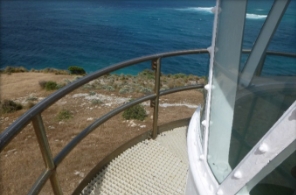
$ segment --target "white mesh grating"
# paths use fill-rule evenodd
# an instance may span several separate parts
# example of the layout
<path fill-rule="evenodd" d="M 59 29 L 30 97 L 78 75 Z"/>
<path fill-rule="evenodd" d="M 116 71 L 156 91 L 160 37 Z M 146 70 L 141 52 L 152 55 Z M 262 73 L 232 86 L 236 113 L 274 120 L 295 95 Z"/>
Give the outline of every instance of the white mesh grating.
<path fill-rule="evenodd" d="M 177 158 L 182 159 L 182 161 L 188 164 L 188 154 L 186 145 L 187 145 L 186 141 L 186 137 L 187 127 L 179 127 L 181 128 L 177 128 L 172 131 L 164 132 L 159 135 L 158 136 L 156 140 L 156 141 L 160 142 L 163 146 L 168 148 Z"/>
<path fill-rule="evenodd" d="M 103 195 L 128 194 L 126 195 L 135 194 L 140 195 L 153 194 L 184 194 L 187 176 L 188 164 L 186 145 L 186 127 L 178 128 L 171 131 L 163 133 L 155 140 L 146 140 L 125 151 L 111 162 L 108 166 L 93 179 L 83 191 L 81 194 L 86 195 L 90 194 L 95 195 L 101 194 Z"/>

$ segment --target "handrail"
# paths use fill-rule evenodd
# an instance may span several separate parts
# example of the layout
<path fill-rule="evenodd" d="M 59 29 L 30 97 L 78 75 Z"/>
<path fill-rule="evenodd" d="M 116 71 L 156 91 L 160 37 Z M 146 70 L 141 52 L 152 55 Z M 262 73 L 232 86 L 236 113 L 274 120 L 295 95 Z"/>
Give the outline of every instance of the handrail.
<path fill-rule="evenodd" d="M 35 183 L 30 190 L 31 191 L 27 194 L 38 194 L 41 190 L 44 185 L 50 177 L 54 170 L 44 170 L 40 175 L 36 182 Z"/>
<path fill-rule="evenodd" d="M 288 53 L 273 51 L 268 51 L 264 53 L 262 58 L 259 63 L 257 69 L 256 67 L 255 75 L 254 74 L 252 78 L 254 78 L 254 76 L 259 76 L 261 75 L 265 61 L 267 55 L 281 56 L 288 57 L 294 57 L 294 58 L 296 57 L 296 53 Z M 251 50 L 243 50 L 242 54 L 243 53 L 251 53 Z"/>
<path fill-rule="evenodd" d="M 296 53 L 290 53 L 282 52 L 272 51 L 268 51 L 264 54 L 269 55 L 283 56 L 288 57 L 296 57 Z M 251 53 L 251 50 L 249 49 L 246 49 L 242 50 L 242 53 Z"/>
<path fill-rule="evenodd" d="M 112 117 L 130 107 L 148 100 L 151 100 L 151 106 L 154 107 L 153 128 L 150 137 L 155 138 L 158 131 L 158 124 L 157 120 L 158 116 L 159 97 L 168 94 L 191 89 L 203 88 L 202 84 L 191 86 L 180 87 L 162 91 L 159 90 L 160 82 L 160 62 L 162 58 L 183 55 L 208 53 L 208 49 L 195 49 L 191 50 L 186 50 L 163 53 L 138 58 L 119 63 L 102 69 L 73 82 L 57 91 L 46 98 L 19 118 L 2 133 L 0 135 L 0 153 L 4 148 L 28 123 L 32 121 L 35 130 L 45 163 L 46 169 L 40 176 L 28 194 L 38 194 L 47 180 L 50 178 L 53 190 L 55 194 L 62 194 L 56 174 L 56 168 L 62 161 L 75 147 L 82 140 L 90 133 Z M 79 87 L 103 75 L 119 69 L 147 61 L 152 60 L 152 68 L 155 72 L 155 86 L 154 93 L 137 99 L 133 101 L 118 107 L 96 120 L 83 130 L 62 149 L 54 159 L 51 156 L 51 152 L 48 146 L 48 141 L 46 137 L 41 116 L 41 113 L 55 102 Z M 276 52 L 271 51 L 265 53 L 272 55 L 279 55 L 291 57 L 296 57 L 296 54 Z M 242 53 L 249 53 L 251 50 L 243 50 Z"/>
<path fill-rule="evenodd" d="M 110 119 L 112 117 L 126 109 L 130 107 L 145 101 L 150 100 L 156 97 L 156 95 L 155 94 L 151 94 L 135 100 L 129 103 L 123 105 L 113 110 L 101 117 L 95 121 L 82 131 L 73 139 L 69 142 L 69 144 L 65 146 L 59 154 L 55 157 L 54 161 L 56 165 L 60 164 L 61 162 L 72 149 L 85 137 L 103 123 Z"/>
<path fill-rule="evenodd" d="M 38 194 L 48 179 L 50 180 L 54 194 L 62 194 L 61 188 L 56 173 L 56 168 L 75 146 L 97 127 L 115 115 L 132 106 L 151 99 L 151 105 L 154 109 L 153 128 L 152 135 L 155 139 L 158 129 L 157 119 L 158 117 L 158 103 L 160 95 L 159 87 L 160 85 L 160 59 L 168 57 L 181 55 L 209 53 L 207 49 L 196 49 L 194 50 L 189 50 L 170 52 L 142 57 L 119 63 L 102 69 L 94 73 L 88 75 L 60 89 L 46 98 L 19 118 L 2 133 L 0 135 L 0 153 L 4 148 L 27 124 L 32 121 L 33 125 L 41 151 L 45 163 L 46 169 L 35 182 L 29 193 L 30 194 Z M 63 148 L 53 160 L 44 128 L 44 125 L 41 117 L 41 113 L 55 102 L 74 90 L 83 85 L 107 73 L 136 64 L 147 61 L 152 60 L 152 68 L 155 73 L 155 88 L 154 93 L 135 100 L 129 103 L 123 105 L 115 109 L 98 119 L 82 131 Z M 176 90 L 171 90 L 165 93 L 168 93 L 176 92 Z M 200 88 L 204 85 L 198 85 L 194 88 Z"/>
<path fill-rule="evenodd" d="M 62 88 L 54 93 L 50 95 L 19 118 L 2 133 L 0 135 L 0 153 L 6 145 L 21 131 L 21 129 L 31 121 L 32 117 L 40 113 L 67 94 L 71 92 L 81 86 L 103 75 L 113 71 L 146 61 L 159 58 L 163 58 L 182 55 L 208 53 L 208 50 L 204 49 L 195 49 L 191 50 L 185 50 L 151 55 L 130 60 L 113 65 L 102 69 L 79 79 Z"/>
<path fill-rule="evenodd" d="M 146 61 L 159 58 L 163 58 L 182 55 L 209 53 L 207 49 L 194 49 L 190 50 L 184 50 L 164 53 L 151 55 L 130 60 L 112 65 L 95 72 L 73 82 L 50 95 L 20 117 L 11 125 L 3 132 L 0 135 L 0 153 L 6 145 L 21 131 L 21 129 L 31 121 L 32 117 L 40 113 L 67 94 L 87 83 L 103 75 L 113 71 Z M 296 53 L 287 53 L 272 51 L 267 51 L 266 54 L 271 55 L 277 55 L 291 57 L 296 57 Z M 247 49 L 242 51 L 244 53 L 249 53 L 252 51 Z"/>
<path fill-rule="evenodd" d="M 62 161 L 77 144 L 82 140 L 90 133 L 103 123 L 105 122 L 117 114 L 123 111 L 128 108 L 145 101 L 150 100 L 156 97 L 156 95 L 155 94 L 151 94 L 149 95 L 148 95 L 132 101 L 117 108 L 111 111 L 95 121 L 82 131 L 65 146 L 59 154 L 55 157 L 54 162 L 56 166 L 62 162 Z M 160 96 L 169 94 L 181 91 L 194 89 L 203 88 L 204 85 L 200 84 L 198 85 L 189 86 L 174 88 L 175 89 L 164 90 L 160 92 Z"/>

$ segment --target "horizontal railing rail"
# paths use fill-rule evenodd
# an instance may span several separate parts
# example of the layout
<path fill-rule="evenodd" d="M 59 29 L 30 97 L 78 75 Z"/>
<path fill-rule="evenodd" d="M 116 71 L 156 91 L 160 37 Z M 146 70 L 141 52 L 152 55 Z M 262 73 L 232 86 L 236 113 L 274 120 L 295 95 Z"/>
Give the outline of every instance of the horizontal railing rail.
<path fill-rule="evenodd" d="M 152 55 L 138 58 L 119 63 L 102 69 L 98 71 L 88 75 L 78 80 L 71 83 L 50 95 L 19 118 L 0 135 L 0 151 L 11 141 L 13 137 L 17 135 L 21 130 L 21 129 L 29 123 L 34 116 L 42 112 L 47 108 L 60 99 L 69 93 L 85 84 L 106 74 L 132 65 L 138 64 L 142 62 L 149 61 L 153 59 L 161 58 L 165 58 L 169 57 L 182 55 L 197 54 L 208 53 L 208 50 L 204 49 L 193 49 L 195 50 L 190 50 L 170 52 Z"/>
<path fill-rule="evenodd" d="M 63 160 L 85 137 L 102 124 L 114 116 L 127 109 L 128 108 L 140 103 L 150 100 L 152 105 L 150 106 L 154 108 L 153 121 L 153 126 L 151 134 L 151 138 L 155 138 L 158 132 L 158 115 L 159 97 L 165 95 L 181 91 L 194 89 L 203 88 L 203 84 L 182 87 L 161 91 L 160 90 L 160 81 L 161 59 L 164 58 L 183 55 L 196 54 L 203 54 L 208 53 L 208 49 L 195 49 L 191 50 L 187 50 L 163 53 L 138 58 L 119 63 L 102 69 L 73 82 L 57 91 L 49 96 L 32 108 L 19 118 L 16 121 L 0 134 L 0 153 L 4 148 L 28 123 L 33 122 L 33 125 L 45 164 L 46 169 L 39 177 L 28 194 L 38 194 L 48 179 L 50 179 L 53 190 L 55 194 L 62 194 L 56 174 L 56 168 Z M 52 157 L 47 138 L 45 132 L 41 114 L 45 110 L 57 101 L 74 90 L 93 80 L 111 72 L 146 61 L 152 61 L 152 68 L 155 72 L 155 88 L 153 93 L 137 99 L 118 107 L 96 120 L 83 130 L 66 145 L 58 154 L 55 158 Z M 265 54 L 276 55 L 291 57 L 296 57 L 296 54 L 276 52 L 270 51 Z M 243 53 L 249 53 L 251 50 L 243 50 Z"/>
<path fill-rule="evenodd" d="M 49 96 L 32 108 L 19 118 L 2 133 L 0 135 L 0 151 L 2 151 L 7 144 L 29 123 L 32 122 L 42 154 L 46 169 L 41 174 L 31 189 L 29 194 L 38 194 L 48 180 L 50 179 L 54 194 L 63 194 L 56 174 L 56 168 L 69 153 L 74 149 L 76 145 L 95 129 L 112 117 L 130 107 L 145 101 L 149 100 L 154 103 L 152 107 L 154 107 L 153 128 L 152 137 L 155 137 L 157 132 L 158 104 L 159 96 L 179 91 L 203 87 L 203 85 L 190 86 L 173 90 L 168 90 L 161 93 L 159 90 L 160 82 L 160 59 L 168 57 L 193 54 L 203 54 L 209 52 L 205 49 L 197 49 L 193 50 L 178 51 L 152 55 L 138 58 L 116 64 L 102 69 L 94 73 L 88 75 L 67 85 Z M 44 125 L 42 120 L 41 113 L 57 101 L 74 90 L 93 80 L 111 72 L 146 61 L 152 61 L 152 68 L 155 72 L 155 87 L 154 94 L 152 94 L 145 96 L 123 105 L 109 112 L 95 121 L 82 131 L 67 144 L 58 154 L 55 158 L 52 157 L 47 138 L 45 132 Z"/>
<path fill-rule="evenodd" d="M 268 51 L 264 54 L 269 55 L 282 56 L 287 57 L 291 57 L 295 58 L 296 57 L 296 53 L 279 52 L 277 52 L 279 51 Z M 246 49 L 242 50 L 242 53 L 251 53 L 251 50 L 249 49 Z"/>
<path fill-rule="evenodd" d="M 23 115 L 19 118 L 3 132 L 0 135 L 0 153 L 6 145 L 11 141 L 13 137 L 17 135 L 22 129 L 25 126 L 31 121 L 32 117 L 43 111 L 57 101 L 69 93 L 87 83 L 93 80 L 98 78 L 103 75 L 117 70 L 123 68 L 136 64 L 154 59 L 160 58 L 164 58 L 183 55 L 208 53 L 208 49 L 195 49 L 191 50 L 187 50 L 171 52 L 164 53 L 147 56 L 134 59 L 119 63 L 102 69 L 98 71 L 88 75 L 78 80 L 71 83 L 63 88 L 52 94 L 46 98 Z M 276 55 L 290 57 L 296 57 L 296 53 L 288 53 L 272 51 L 267 51 L 266 54 L 271 55 Z M 247 49 L 242 51 L 244 53 L 249 53 L 252 51 Z"/>
<path fill-rule="evenodd" d="M 71 141 L 70 141 L 68 145 L 64 147 L 62 151 L 55 157 L 54 161 L 55 165 L 56 165 L 60 164 L 65 157 L 69 154 L 74 147 L 90 133 L 102 124 L 114 116 L 128 108 L 148 100 L 151 100 L 157 96 L 155 94 L 151 94 L 149 95 L 148 95 L 132 101 L 117 108 L 111 111 L 95 121 L 82 131 Z M 203 88 L 204 85 L 200 84 L 198 85 L 189 86 L 174 88 L 175 89 L 165 90 L 160 92 L 160 96 L 182 91 L 194 89 Z"/>

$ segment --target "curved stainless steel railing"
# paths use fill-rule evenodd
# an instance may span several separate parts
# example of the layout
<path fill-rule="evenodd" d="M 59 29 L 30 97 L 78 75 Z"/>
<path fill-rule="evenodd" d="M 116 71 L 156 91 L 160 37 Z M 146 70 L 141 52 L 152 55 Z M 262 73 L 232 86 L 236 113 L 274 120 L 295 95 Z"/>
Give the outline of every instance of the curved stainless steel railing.
<path fill-rule="evenodd" d="M 53 190 L 55 194 L 62 194 L 56 174 L 56 168 L 62 161 L 72 150 L 76 145 L 95 129 L 112 117 L 130 107 L 145 101 L 151 100 L 151 106 L 154 107 L 153 119 L 152 138 L 155 138 L 157 134 L 158 120 L 158 111 L 159 97 L 168 94 L 180 91 L 201 88 L 203 88 L 203 85 L 198 85 L 175 88 L 170 90 L 160 91 L 160 75 L 161 59 L 164 58 L 183 55 L 208 53 L 208 49 L 195 49 L 191 50 L 187 50 L 164 53 L 147 56 L 134 59 L 116 64 L 102 69 L 73 82 L 52 94 L 24 114 L 3 132 L 0 135 L 0 153 L 4 148 L 28 123 L 32 121 L 33 125 L 42 153 L 43 158 L 45 162 L 46 168 L 41 174 L 31 189 L 29 194 L 38 194 L 47 180 L 50 178 Z M 116 108 L 95 121 L 82 131 L 66 145 L 56 157 L 52 158 L 42 119 L 41 114 L 44 110 L 63 97 L 79 87 L 103 75 L 119 69 L 134 65 L 146 61 L 152 61 L 152 68 L 155 72 L 155 88 L 154 93 L 140 98 Z M 296 54 L 273 52 L 265 52 L 269 55 L 277 55 L 291 57 L 296 57 Z M 243 53 L 249 53 L 251 50 L 244 50 Z"/>
<path fill-rule="evenodd" d="M 86 76 L 70 84 L 50 95 L 19 118 L 0 135 L 0 151 L 29 123 L 32 121 L 33 125 L 46 167 L 46 170 L 43 171 L 31 189 L 29 194 L 38 194 L 47 180 L 50 178 L 53 190 L 55 194 L 62 194 L 56 174 L 56 168 L 62 161 L 72 150 L 75 146 L 97 127 L 112 117 L 124 110 L 132 106 L 150 99 L 154 108 L 152 137 L 155 138 L 157 133 L 158 106 L 159 96 L 180 91 L 198 88 L 202 88 L 204 85 L 189 86 L 168 90 L 161 92 L 159 91 L 160 81 L 160 60 L 163 58 L 182 55 L 209 53 L 206 49 L 195 49 L 193 50 L 177 51 L 147 56 L 134 59 L 116 64 L 102 69 Z M 119 69 L 140 63 L 147 61 L 152 61 L 152 68 L 155 72 L 155 88 L 154 93 L 135 100 L 127 104 L 125 104 L 111 111 L 95 121 L 82 131 L 66 145 L 58 155 L 54 158 L 52 158 L 41 115 L 42 112 L 64 96 L 81 86 L 103 75 Z"/>

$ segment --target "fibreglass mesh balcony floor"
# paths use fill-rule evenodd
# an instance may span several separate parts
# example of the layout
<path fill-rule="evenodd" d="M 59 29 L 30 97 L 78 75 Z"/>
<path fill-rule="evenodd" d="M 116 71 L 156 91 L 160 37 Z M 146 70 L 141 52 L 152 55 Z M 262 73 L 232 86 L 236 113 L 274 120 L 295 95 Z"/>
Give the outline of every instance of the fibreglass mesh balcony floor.
<path fill-rule="evenodd" d="M 146 140 L 128 149 L 111 162 L 108 166 L 95 177 L 82 192 L 83 195 L 108 195 L 124 194 L 128 195 L 133 194 L 142 195 L 151 194 L 157 194 L 161 195 L 166 194 L 170 195 L 177 194 L 184 194 L 185 190 L 188 167 L 188 161 L 186 145 L 186 133 L 187 127 L 181 127 L 173 130 L 165 132 L 159 135 L 156 140 Z"/>

